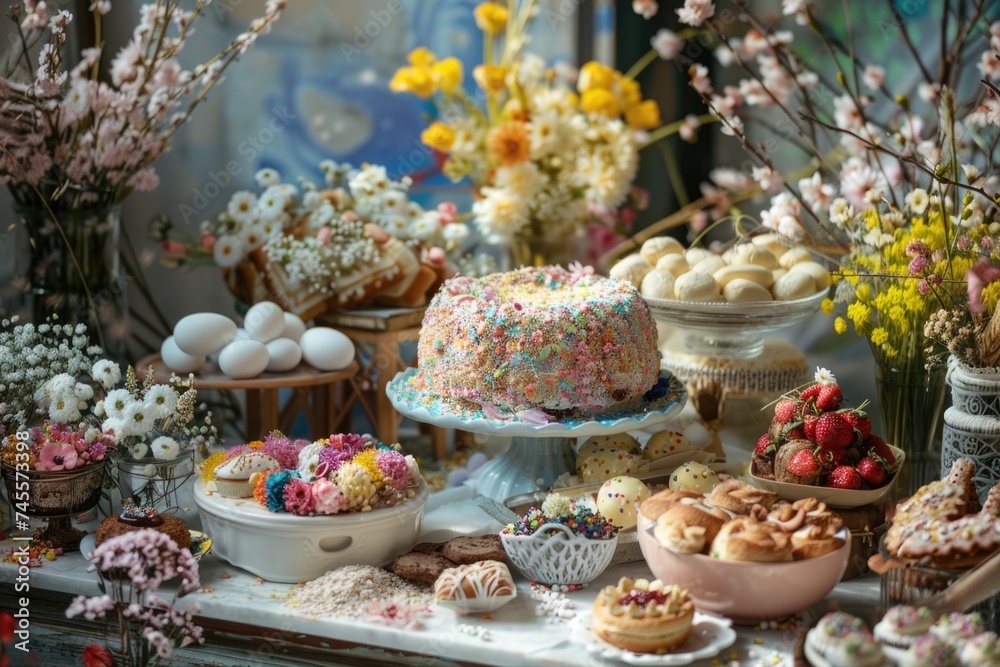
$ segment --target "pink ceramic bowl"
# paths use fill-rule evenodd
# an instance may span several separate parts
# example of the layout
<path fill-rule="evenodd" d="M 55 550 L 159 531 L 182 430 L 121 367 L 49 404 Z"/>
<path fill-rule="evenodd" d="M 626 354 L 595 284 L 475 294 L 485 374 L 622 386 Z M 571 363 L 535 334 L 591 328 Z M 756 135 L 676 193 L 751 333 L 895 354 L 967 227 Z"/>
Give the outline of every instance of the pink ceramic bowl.
<path fill-rule="evenodd" d="M 677 554 L 661 546 L 651 532 L 655 524 L 640 513 L 638 517 L 638 540 L 645 560 L 653 575 L 666 583 L 686 587 L 698 610 L 721 614 L 738 623 L 753 623 L 765 620 L 783 620 L 814 605 L 825 597 L 840 580 L 847 567 L 851 550 L 849 530 L 838 534 L 846 543 L 838 550 L 817 558 L 790 562 L 751 562 L 722 560 L 699 554 Z"/>

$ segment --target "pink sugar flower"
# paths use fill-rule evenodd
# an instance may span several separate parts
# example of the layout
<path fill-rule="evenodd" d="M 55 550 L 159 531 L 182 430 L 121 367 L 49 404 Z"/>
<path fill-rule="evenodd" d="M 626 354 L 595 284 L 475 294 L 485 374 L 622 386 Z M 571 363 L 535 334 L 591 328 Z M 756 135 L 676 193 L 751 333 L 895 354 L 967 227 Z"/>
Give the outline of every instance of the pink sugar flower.
<path fill-rule="evenodd" d="M 409 468 L 405 456 L 398 452 L 394 451 L 380 451 L 376 456 L 375 461 L 377 466 L 384 477 L 394 489 L 398 490 L 404 488 L 409 480 Z"/>
<path fill-rule="evenodd" d="M 71 470 L 76 467 L 79 459 L 76 449 L 72 444 L 59 442 L 49 442 L 41 449 L 36 467 L 40 471 L 56 471 Z"/>
<path fill-rule="evenodd" d="M 314 506 L 314 510 L 319 514 L 336 514 L 346 509 L 348 505 L 347 498 L 336 484 L 327 479 L 321 478 L 314 482 L 311 489 Z"/>
<path fill-rule="evenodd" d="M 284 488 L 285 504 L 285 509 L 291 513 L 302 516 L 308 515 L 315 507 L 312 489 L 310 484 L 300 479 L 293 478 L 288 481 Z"/>

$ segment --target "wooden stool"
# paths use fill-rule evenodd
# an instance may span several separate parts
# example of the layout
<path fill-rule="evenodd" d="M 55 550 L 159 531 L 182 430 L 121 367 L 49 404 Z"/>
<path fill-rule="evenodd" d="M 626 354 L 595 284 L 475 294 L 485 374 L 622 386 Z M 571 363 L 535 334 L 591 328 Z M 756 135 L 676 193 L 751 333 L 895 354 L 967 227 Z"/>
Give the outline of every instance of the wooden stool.
<path fill-rule="evenodd" d="M 363 309 L 330 313 L 321 316 L 323 325 L 334 327 L 349 337 L 357 349 L 360 372 L 350 379 L 351 396 L 344 401 L 348 404 L 357 399 L 374 426 L 378 439 L 386 444 L 398 442 L 398 431 L 402 418 L 392 406 L 386 393 L 386 386 L 397 374 L 409 366 L 401 357 L 399 344 L 418 340 L 425 308 L 385 308 L 381 309 Z M 420 430 L 430 436 L 434 458 L 441 459 L 447 457 L 447 443 L 444 429 L 420 423 Z M 366 363 L 361 353 L 363 347 L 371 347 L 371 355 Z"/>
<path fill-rule="evenodd" d="M 353 401 L 338 400 L 338 384 L 356 376 L 359 367 L 356 361 L 342 370 L 323 372 L 303 363 L 291 371 L 284 373 L 264 373 L 255 378 L 236 380 L 221 373 L 216 365 L 208 364 L 194 378 L 195 390 L 246 390 L 245 430 L 248 441 L 259 440 L 275 429 L 288 435 L 300 413 L 304 413 L 313 438 L 323 438 L 340 431 L 341 426 L 349 423 L 349 410 Z M 145 357 L 136 364 L 137 377 L 144 377 L 148 366 L 152 365 L 156 380 L 160 385 L 169 382 L 170 372 L 157 354 Z M 280 407 L 279 394 L 280 389 L 292 389 L 292 395 L 284 407 Z"/>

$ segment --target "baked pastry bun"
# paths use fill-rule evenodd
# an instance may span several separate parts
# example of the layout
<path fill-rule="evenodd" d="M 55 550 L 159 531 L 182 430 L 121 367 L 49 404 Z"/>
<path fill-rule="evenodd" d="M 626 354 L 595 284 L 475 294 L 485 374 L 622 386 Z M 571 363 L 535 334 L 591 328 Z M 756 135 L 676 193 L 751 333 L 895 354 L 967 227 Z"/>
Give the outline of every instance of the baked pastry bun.
<path fill-rule="evenodd" d="M 755 505 L 760 505 L 768 509 L 778 501 L 778 494 L 761 489 L 735 478 L 730 478 L 724 480 L 712 489 L 707 498 L 707 503 L 744 516 L 750 515 Z"/>
<path fill-rule="evenodd" d="M 677 553 L 700 553 L 713 541 L 729 517 L 723 510 L 692 499 L 685 499 L 660 516 L 654 529 L 654 536 L 661 545 Z"/>
<path fill-rule="evenodd" d="M 674 490 L 668 488 L 654 494 L 641 503 L 640 508 L 640 513 L 646 518 L 652 521 L 656 521 L 662 514 L 676 505 L 684 498 L 695 499 L 701 499 L 702 495 L 693 491 L 681 490 Z"/>
<path fill-rule="evenodd" d="M 790 534 L 782 531 L 768 522 L 760 522 L 751 518 L 737 518 L 724 525 L 712 543 L 710 555 L 719 559 L 764 562 L 780 562 L 793 560 L 793 548 Z"/>
<path fill-rule="evenodd" d="M 678 587 L 665 585 L 660 580 L 632 579 L 623 577 L 616 586 L 607 586 L 598 593 L 593 606 L 593 625 L 595 633 L 604 641 L 619 648 L 638 653 L 663 654 L 681 645 L 691 633 L 695 605 L 685 590 Z"/>
<path fill-rule="evenodd" d="M 516 594 L 516 588 L 509 569 L 504 563 L 497 561 L 481 561 L 444 570 L 434 584 L 434 599 L 439 602 L 448 602 L 481 601 L 498 598 L 513 598 Z"/>

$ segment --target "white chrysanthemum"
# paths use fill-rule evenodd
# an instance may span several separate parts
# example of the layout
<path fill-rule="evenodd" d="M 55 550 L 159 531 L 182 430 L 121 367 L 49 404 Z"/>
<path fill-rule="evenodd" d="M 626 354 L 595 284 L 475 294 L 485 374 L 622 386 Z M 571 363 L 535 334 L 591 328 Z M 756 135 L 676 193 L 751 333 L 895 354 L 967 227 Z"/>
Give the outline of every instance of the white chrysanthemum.
<path fill-rule="evenodd" d="M 375 198 L 374 204 L 386 211 L 401 215 L 410 215 L 408 208 L 409 201 L 404 193 L 394 190 L 390 190 Z"/>
<path fill-rule="evenodd" d="M 121 379 L 121 370 L 118 364 L 112 361 L 106 359 L 102 359 L 94 364 L 91 370 L 91 377 L 100 383 L 105 390 L 109 390 L 116 385 Z"/>
<path fill-rule="evenodd" d="M 234 221 L 242 225 L 249 225 L 255 222 L 256 216 L 257 198 L 252 192 L 246 191 L 239 191 L 232 196 L 227 207 L 227 211 Z"/>
<path fill-rule="evenodd" d="M 495 183 L 497 187 L 504 188 L 515 195 L 528 200 L 537 193 L 543 182 L 539 171 L 534 163 L 525 161 L 509 167 L 501 167 L 496 170 Z"/>
<path fill-rule="evenodd" d="M 845 198 L 836 198 L 831 205 L 829 211 L 830 222 L 842 229 L 854 215 L 853 209 Z"/>
<path fill-rule="evenodd" d="M 836 384 L 836 379 L 833 373 L 828 369 L 821 367 L 817 367 L 814 376 L 815 382 L 826 385 Z"/>
<path fill-rule="evenodd" d="M 267 219 L 274 219 L 283 214 L 288 203 L 288 199 L 287 195 L 276 187 L 270 187 L 261 196 L 257 203 L 257 210 L 262 218 Z"/>
<path fill-rule="evenodd" d="M 556 493 L 549 493 L 543 501 L 541 509 L 543 516 L 551 520 L 564 516 L 568 516 L 571 512 L 571 500 L 563 495 Z"/>
<path fill-rule="evenodd" d="M 213 256 L 217 265 L 223 268 L 229 268 L 234 266 L 240 262 L 244 257 L 246 253 L 246 248 L 244 242 L 239 238 L 235 236 L 226 234 L 219 237 L 214 247 Z"/>
<path fill-rule="evenodd" d="M 259 187 L 264 188 L 281 184 L 281 176 L 275 169 L 269 168 L 263 168 L 256 172 L 254 177 Z"/>
<path fill-rule="evenodd" d="M 319 456 L 326 445 L 322 443 L 313 443 L 302 449 L 299 453 L 299 459 L 298 471 L 301 478 L 307 482 L 311 482 L 315 480 L 316 476 L 315 472 L 319 464 Z"/>
<path fill-rule="evenodd" d="M 920 216 L 924 215 L 929 203 L 929 197 L 927 191 L 921 188 L 916 188 L 905 196 L 905 203 L 912 213 Z"/>
<path fill-rule="evenodd" d="M 467 225 L 463 223 L 450 223 L 442 228 L 442 232 L 443 238 L 448 241 L 461 242 L 466 240 L 470 236 L 470 231 Z"/>
<path fill-rule="evenodd" d="M 132 444 L 128 448 L 131 458 L 138 460 L 146 457 L 149 453 L 149 446 L 144 442 L 140 441 Z"/>
<path fill-rule="evenodd" d="M 153 419 L 162 419 L 171 415 L 174 411 L 176 407 L 178 399 L 178 395 L 170 386 L 164 385 L 154 385 L 148 389 L 144 397 L 144 401 L 149 409 L 149 412 Z"/>
<path fill-rule="evenodd" d="M 72 392 L 61 392 L 52 395 L 48 410 L 49 419 L 53 422 L 61 424 L 67 424 L 78 421 L 82 416 L 78 408 L 78 402 Z"/>
<path fill-rule="evenodd" d="M 531 158 L 534 160 L 559 151 L 563 148 L 562 140 L 566 134 L 564 124 L 557 110 L 549 110 L 532 117 L 529 135 L 530 140 Z"/>
<path fill-rule="evenodd" d="M 126 407 L 122 420 L 125 427 L 125 435 L 139 436 L 143 436 L 150 432 L 155 425 L 154 420 L 150 414 L 150 410 L 142 403 L 135 401 Z"/>
<path fill-rule="evenodd" d="M 473 213 L 484 235 L 495 242 L 510 239 L 528 223 L 528 208 L 521 198 L 507 189 L 486 187 L 482 189 L 483 197 L 473 203 Z"/>
<path fill-rule="evenodd" d="M 244 228 L 241 237 L 248 251 L 257 249 L 265 243 L 269 236 L 266 232 L 263 225 L 251 225 Z"/>
<path fill-rule="evenodd" d="M 126 408 L 135 402 L 135 400 L 127 389 L 116 389 L 111 391 L 105 396 L 104 403 L 104 409 L 109 419 L 123 420 Z"/>
<path fill-rule="evenodd" d="M 440 221 L 433 214 L 427 213 L 409 224 L 407 231 L 409 237 L 415 239 L 423 241 L 429 241 L 435 238 L 441 229 Z"/>
<path fill-rule="evenodd" d="M 406 207 L 406 215 L 412 220 L 414 220 L 425 214 L 424 209 L 416 202 L 409 202 Z"/>
<path fill-rule="evenodd" d="M 410 225 L 409 221 L 403 216 L 395 215 L 389 216 L 378 216 L 378 224 L 388 233 L 397 237 L 405 237 Z"/>
<path fill-rule="evenodd" d="M 160 436 L 151 442 L 150 449 L 154 457 L 159 460 L 170 460 L 178 457 L 180 453 L 180 445 L 172 438 L 168 436 Z"/>

